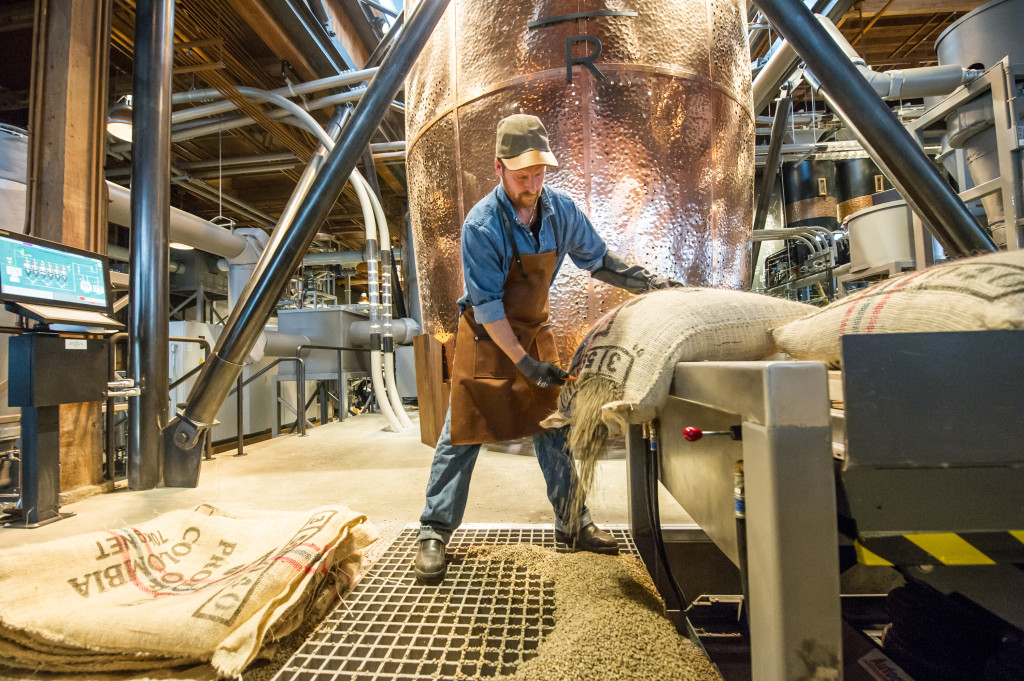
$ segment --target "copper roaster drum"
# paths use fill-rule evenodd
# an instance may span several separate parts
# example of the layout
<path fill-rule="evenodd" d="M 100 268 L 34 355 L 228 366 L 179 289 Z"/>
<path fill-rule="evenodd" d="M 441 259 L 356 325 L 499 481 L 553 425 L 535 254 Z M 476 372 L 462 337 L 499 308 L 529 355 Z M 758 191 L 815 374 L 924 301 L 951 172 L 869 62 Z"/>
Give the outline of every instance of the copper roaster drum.
<path fill-rule="evenodd" d="M 635 0 L 620 8 L 617 3 L 577 1 L 508 2 L 504 0 L 453 0 L 406 81 L 408 188 L 424 330 L 445 342 L 456 331 L 462 285 L 460 234 L 465 215 L 498 181 L 493 169 L 495 124 L 512 113 L 531 113 L 543 119 L 560 167 L 548 175 L 548 184 L 568 192 L 588 215 L 610 248 L 624 259 L 693 286 L 740 288 L 745 285 L 753 201 L 754 127 L 744 3 L 737 0 Z M 592 279 L 566 259 L 551 291 L 551 311 L 565 362 L 590 325 L 629 295 Z M 567 38 L 590 36 L 600 42 L 601 53 L 592 63 L 603 77 L 597 77 L 583 64 L 573 65 L 571 82 L 567 77 Z M 574 58 L 593 54 L 597 42 L 577 39 L 569 44 Z M 590 15 L 582 19 L 561 18 L 571 14 Z"/>

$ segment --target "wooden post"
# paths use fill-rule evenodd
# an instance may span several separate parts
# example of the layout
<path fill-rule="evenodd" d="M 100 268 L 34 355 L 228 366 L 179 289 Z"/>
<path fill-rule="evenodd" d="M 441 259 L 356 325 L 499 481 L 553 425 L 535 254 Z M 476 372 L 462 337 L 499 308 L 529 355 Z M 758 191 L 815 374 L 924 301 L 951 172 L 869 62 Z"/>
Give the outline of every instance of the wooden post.
<path fill-rule="evenodd" d="M 37 0 L 35 7 L 29 137 L 27 229 L 33 236 L 105 254 L 107 246 L 106 187 L 103 175 L 109 43 L 110 1 L 78 2 L 71 0 Z M 62 405 L 60 415 L 61 492 L 80 490 L 102 483 L 102 402 Z"/>

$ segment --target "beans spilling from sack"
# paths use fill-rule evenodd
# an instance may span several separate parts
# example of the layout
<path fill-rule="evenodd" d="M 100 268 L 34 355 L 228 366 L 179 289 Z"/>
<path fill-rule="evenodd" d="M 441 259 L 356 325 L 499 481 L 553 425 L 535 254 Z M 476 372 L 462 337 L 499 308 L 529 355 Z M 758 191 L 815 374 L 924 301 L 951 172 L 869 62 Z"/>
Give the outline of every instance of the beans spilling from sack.
<path fill-rule="evenodd" d="M 636 679 L 686 681 L 717 681 L 721 678 L 702 650 L 688 639 L 679 635 L 665 615 L 664 605 L 641 561 L 632 555 L 609 556 L 587 553 L 561 554 L 552 550 L 525 544 L 470 547 L 468 554 L 484 560 L 512 563 L 555 583 L 555 627 L 540 644 L 537 656 L 521 664 L 514 675 L 500 678 L 519 681 L 547 681 L 551 679 L 588 679 L 592 681 Z"/>

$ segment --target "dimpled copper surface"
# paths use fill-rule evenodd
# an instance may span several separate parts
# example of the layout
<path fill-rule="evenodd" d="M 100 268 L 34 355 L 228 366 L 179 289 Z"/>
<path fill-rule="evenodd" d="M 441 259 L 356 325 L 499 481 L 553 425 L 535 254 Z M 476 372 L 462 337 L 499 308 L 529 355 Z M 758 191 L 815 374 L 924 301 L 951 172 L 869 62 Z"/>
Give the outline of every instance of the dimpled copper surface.
<path fill-rule="evenodd" d="M 407 162 L 408 177 L 417 179 L 408 185 L 411 220 L 418 228 L 413 230 L 414 246 L 416 256 L 417 276 L 420 282 L 420 299 L 424 331 L 445 342 L 447 333 L 454 333 L 458 319 L 458 310 L 455 302 L 462 292 L 461 253 L 461 220 L 457 204 L 458 192 L 456 180 L 454 146 L 443 143 L 452 137 L 453 118 L 449 114 L 431 127 L 423 137 L 424 145 L 432 150 L 431 154 L 420 154 L 410 157 Z"/>
<path fill-rule="evenodd" d="M 548 184 L 568 192 L 587 213 L 611 249 L 628 261 L 640 263 L 659 275 L 678 279 L 690 285 L 739 288 L 745 285 L 753 195 L 753 124 L 743 2 L 736 0 L 551 0 L 536 2 L 454 0 L 406 82 L 409 189 L 425 330 L 440 337 L 455 330 L 462 283 L 458 239 L 464 214 L 498 182 L 493 170 L 494 126 L 505 115 L 522 112 L 541 116 L 561 167 L 548 175 Z M 567 259 L 551 291 L 551 307 L 563 357 L 566 361 L 589 326 L 628 295 L 592 279 Z M 565 38 L 590 34 L 601 41 L 603 51 L 594 63 L 605 78 L 595 78 L 584 66 L 575 65 L 571 83 L 566 79 Z M 602 10 L 635 11 L 637 17 L 599 17 L 528 28 L 526 23 L 567 14 Z M 573 46 L 574 57 L 590 54 L 594 47 L 582 42 Z M 436 195 L 451 190 L 448 203 Z"/>

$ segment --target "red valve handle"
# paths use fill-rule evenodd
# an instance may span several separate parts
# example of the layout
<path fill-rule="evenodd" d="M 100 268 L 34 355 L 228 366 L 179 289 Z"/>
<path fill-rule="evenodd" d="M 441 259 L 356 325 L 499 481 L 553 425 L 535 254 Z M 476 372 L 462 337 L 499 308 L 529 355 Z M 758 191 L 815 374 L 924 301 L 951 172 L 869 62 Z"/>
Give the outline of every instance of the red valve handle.
<path fill-rule="evenodd" d="M 704 434 L 700 428 L 689 426 L 688 427 L 684 427 L 682 432 L 683 438 L 689 442 L 695 442 L 701 439 Z"/>

